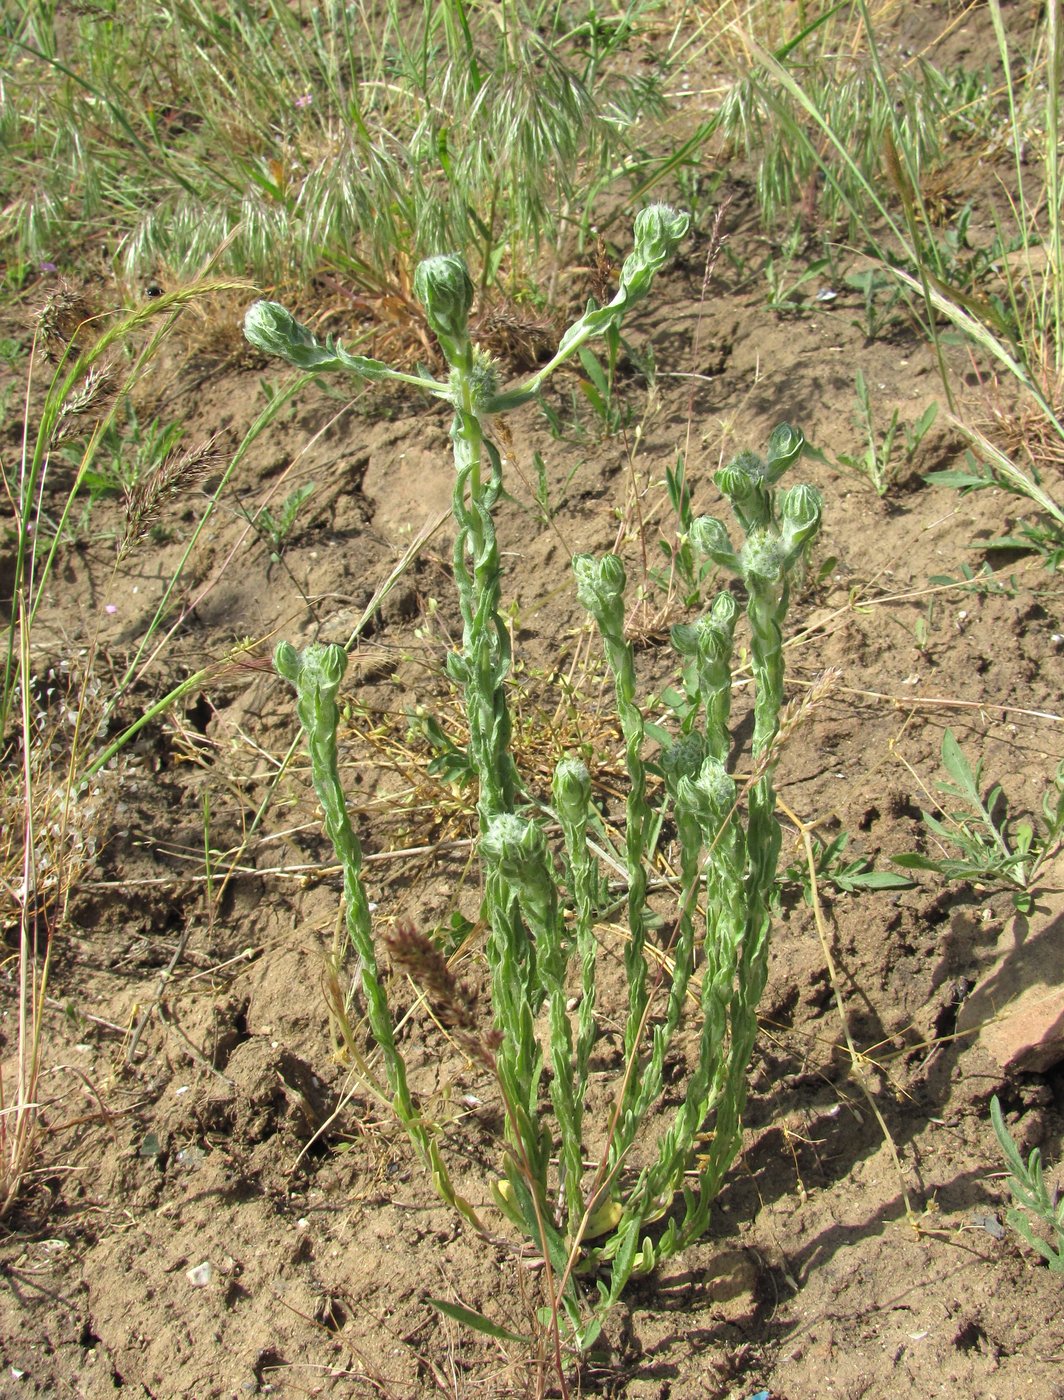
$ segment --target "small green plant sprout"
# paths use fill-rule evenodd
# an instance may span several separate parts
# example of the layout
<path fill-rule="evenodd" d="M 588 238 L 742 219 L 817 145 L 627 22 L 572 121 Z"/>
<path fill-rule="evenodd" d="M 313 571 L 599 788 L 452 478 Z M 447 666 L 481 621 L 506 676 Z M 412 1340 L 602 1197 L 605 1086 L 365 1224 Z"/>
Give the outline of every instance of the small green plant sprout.
<path fill-rule="evenodd" d="M 659 540 L 659 546 L 669 565 L 667 576 L 661 581 L 671 597 L 677 581 L 682 592 L 682 600 L 684 608 L 695 608 L 701 601 L 701 591 L 707 577 L 713 570 L 712 562 L 696 556 L 691 539 L 691 530 L 694 520 L 692 495 L 686 472 L 686 460 L 683 453 L 678 453 L 675 466 L 665 468 L 665 485 L 669 501 L 676 523 L 676 531 L 673 542 L 662 536 Z"/>
<path fill-rule="evenodd" d="M 902 300 L 902 294 L 895 279 L 880 269 L 872 268 L 845 275 L 844 285 L 861 296 L 863 320 L 854 319 L 850 323 L 864 333 L 867 344 L 874 341 L 894 322 L 896 309 Z"/>
<path fill-rule="evenodd" d="M 582 346 L 578 353 L 580 372 L 575 385 L 569 392 L 569 412 L 565 414 L 542 398 L 539 406 L 554 439 L 576 443 L 601 442 L 617 435 L 631 426 L 634 414 L 633 406 L 625 401 L 618 387 L 618 367 L 622 345 L 629 351 L 633 362 L 639 362 L 635 352 L 623 342 L 618 330 L 615 334 L 606 333 L 606 352 L 604 360 L 589 346 Z M 652 370 L 647 381 L 652 382 Z"/>
<path fill-rule="evenodd" d="M 626 426 L 629 417 L 625 409 L 618 401 L 616 386 L 617 365 L 620 346 L 620 336 L 618 331 L 615 335 L 607 335 L 607 356 L 605 365 L 589 346 L 583 347 L 578 354 L 585 376 L 579 380 L 579 388 L 591 409 L 598 426 L 599 436 L 604 439 L 614 436 Z"/>
<path fill-rule="evenodd" d="M 884 497 L 912 465 L 923 440 L 934 423 L 938 412 L 937 402 L 930 404 L 912 426 L 901 423 L 898 409 L 893 411 L 889 422 L 881 436 L 877 427 L 868 384 L 862 371 L 858 370 L 855 377 L 855 392 L 857 404 L 855 423 L 865 442 L 863 450 L 858 455 L 838 454 L 837 465 L 868 480 L 880 497 Z"/>
<path fill-rule="evenodd" d="M 856 894 L 869 891 L 909 889 L 915 883 L 908 877 L 892 871 L 875 870 L 871 858 L 863 856 L 847 860 L 846 849 L 849 843 L 849 833 L 843 831 L 826 844 L 813 839 L 814 871 L 811 876 L 808 862 L 803 858 L 786 867 L 780 879 L 780 887 L 795 886 L 801 889 L 804 902 L 813 905 L 812 884 L 814 874 L 819 889 L 830 886 L 840 893 Z"/>
<path fill-rule="evenodd" d="M 1034 1147 L 1025 1163 L 1004 1121 L 1000 1103 L 996 1095 L 991 1099 L 991 1117 L 994 1129 L 1009 1169 L 1009 1186 L 1016 1205 L 1007 1211 L 1007 1222 L 1046 1262 L 1053 1273 L 1064 1275 L 1064 1199 L 1056 1191 L 1051 1194 L 1045 1183 L 1040 1150 Z M 1032 1220 L 1039 1222 L 1050 1235 L 1048 1240 L 1035 1230 Z"/>
<path fill-rule="evenodd" d="M 781 315 L 792 314 L 805 310 L 805 300 L 801 294 L 803 288 L 823 278 L 824 274 L 829 272 L 831 262 L 825 257 L 817 258 L 801 267 L 797 272 L 793 271 L 795 254 L 799 245 L 796 237 L 784 248 L 781 262 L 770 256 L 766 262 L 764 272 L 769 288 L 767 302 L 768 307 Z"/>
<path fill-rule="evenodd" d="M 467 750 L 455 742 L 446 731 L 437 718 L 419 705 L 408 717 L 408 732 L 410 736 L 421 740 L 428 744 L 433 753 L 427 770 L 430 775 L 440 778 L 449 785 L 464 788 L 472 784 L 476 776 L 471 764 Z"/>
<path fill-rule="evenodd" d="M 316 483 L 311 481 L 294 488 L 277 509 L 276 516 L 265 504 L 252 518 L 252 526 L 270 546 L 272 561 L 278 562 L 286 544 L 291 536 L 304 506 L 316 489 Z"/>
<path fill-rule="evenodd" d="M 85 474 L 84 483 L 92 494 L 127 494 L 159 468 L 176 449 L 186 431 L 182 423 L 165 423 L 154 417 L 148 424 L 142 424 L 132 404 L 126 401 L 128 425 L 124 433 L 114 424 L 105 431 L 95 469 Z"/>
<path fill-rule="evenodd" d="M 544 526 L 548 526 L 565 503 L 566 499 L 565 493 L 583 463 L 579 459 L 571 466 L 564 479 L 561 498 L 552 501 L 550 484 L 547 465 L 541 453 L 537 450 L 532 453 L 532 465 L 535 475 L 535 482 L 533 490 L 535 516 Z"/>
<path fill-rule="evenodd" d="M 1023 519 L 1016 522 L 1011 535 L 977 543 L 979 548 L 985 550 L 1012 550 L 1035 553 L 1041 556 L 1047 569 L 1056 572 L 1064 567 L 1064 509 L 1045 490 L 1037 471 L 1031 478 L 996 450 L 982 460 L 969 448 L 962 467 L 927 473 L 926 480 L 931 483 L 951 487 L 965 494 L 972 491 L 996 488 L 1032 502 L 1043 511 L 1042 518 L 1030 521 Z"/>
<path fill-rule="evenodd" d="M 1064 761 L 1060 764 L 1043 800 L 1044 825 L 1039 831 L 1031 821 L 1011 821 L 1002 787 L 996 783 L 983 795 L 981 762 L 973 772 L 951 730 L 946 729 L 942 743 L 942 762 L 952 781 L 938 784 L 942 794 L 964 805 L 949 811 L 941 808 L 939 818 L 923 811 L 923 818 L 930 831 L 959 855 L 932 857 L 913 852 L 891 857 L 901 868 L 933 871 L 951 880 L 965 880 L 1012 889 L 1015 907 L 1022 913 L 1030 913 L 1034 905 L 1034 889 L 1039 873 L 1064 842 Z"/>
<path fill-rule="evenodd" d="M 456 476 L 454 574 L 463 621 L 462 645 L 448 657 L 447 672 L 461 690 L 468 728 L 467 764 L 475 777 L 493 1027 L 479 1029 L 435 945 L 412 929 L 387 940 L 393 962 L 414 978 L 458 1043 L 495 1078 L 504 1110 L 504 1148 L 493 1201 L 541 1254 L 547 1304 L 539 1316 L 551 1336 L 563 1392 L 562 1329 L 579 1349 L 591 1345 L 628 1282 L 702 1237 L 720 1184 L 739 1150 L 747 1071 L 767 969 L 770 909 L 781 839 L 773 783 L 783 683 L 782 631 L 791 577 L 820 527 L 821 497 L 806 485 L 777 493 L 777 481 L 802 453 L 804 437 L 786 424 L 774 430 L 765 460 L 748 451 L 716 474 L 745 536 L 736 546 L 722 522 L 705 516 L 690 523 L 697 556 L 736 573 L 745 585 L 754 683 L 753 777 L 743 792 L 727 770 L 733 646 L 740 605 L 723 591 L 701 622 L 672 629 L 692 704 L 660 757 L 664 806 L 651 801 L 633 651 L 624 631 L 626 575 L 617 555 L 574 559 L 577 596 L 600 634 L 612 680 L 628 775 L 623 844 L 615 861 L 626 872 L 623 1041 L 612 1106 L 602 1123 L 585 1118 L 592 1052 L 600 1033 L 596 915 L 602 882 L 594 850 L 603 835 L 585 762 L 565 756 L 553 775 L 551 816 L 560 828 L 565 860 L 557 861 L 513 759 L 507 677 L 511 662 L 493 510 L 502 493 L 502 457 L 491 438 L 492 416 L 531 401 L 549 373 L 591 339 L 618 325 L 687 232 L 687 217 L 659 205 L 641 212 L 613 302 L 589 310 L 566 331 L 552 360 L 516 390 L 501 391 L 493 365 L 472 344 L 466 327 L 474 290 L 461 257 L 442 255 L 420 264 L 413 285 L 452 370 L 446 383 L 401 373 L 317 340 L 276 304 L 251 307 L 246 324 L 250 340 L 310 370 L 341 369 L 374 379 L 401 379 L 450 403 Z M 358 960 L 371 1031 L 387 1068 L 390 1096 L 440 1194 L 480 1229 L 476 1211 L 453 1190 L 434 1129 L 418 1113 L 395 1036 L 360 874 L 361 851 L 344 805 L 336 763 L 337 692 L 347 659 L 341 647 L 311 645 L 302 654 L 282 643 L 276 667 L 293 684 L 327 830 L 343 865 L 349 934 Z M 665 815 L 671 815 L 681 850 L 676 906 L 666 942 L 654 952 L 672 966 L 671 983 L 660 987 L 648 977 L 649 941 L 661 923 L 648 906 L 649 874 Z M 685 1014 L 693 1015 L 695 1052 L 687 1092 L 671 1112 L 661 1103 L 666 1057 Z M 472 1313 L 463 1319 L 489 1332 L 496 1325 Z"/>

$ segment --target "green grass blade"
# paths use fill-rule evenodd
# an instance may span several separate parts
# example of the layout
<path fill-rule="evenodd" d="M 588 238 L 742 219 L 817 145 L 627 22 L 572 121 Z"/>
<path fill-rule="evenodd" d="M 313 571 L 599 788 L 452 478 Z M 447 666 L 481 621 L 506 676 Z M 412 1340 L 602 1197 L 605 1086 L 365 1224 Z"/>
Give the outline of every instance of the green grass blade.
<path fill-rule="evenodd" d="M 497 1340 L 530 1345 L 532 1341 L 530 1337 L 516 1333 L 493 1322 L 481 1313 L 461 1305 L 429 1296 L 426 1301 L 445 1316 L 458 1323 Z"/>

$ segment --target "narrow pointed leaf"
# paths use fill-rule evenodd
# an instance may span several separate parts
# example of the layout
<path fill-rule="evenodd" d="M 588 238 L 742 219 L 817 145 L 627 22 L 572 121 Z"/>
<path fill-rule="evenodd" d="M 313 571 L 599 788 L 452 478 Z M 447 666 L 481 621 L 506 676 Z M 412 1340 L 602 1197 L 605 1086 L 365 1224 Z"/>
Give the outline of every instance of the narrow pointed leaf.
<path fill-rule="evenodd" d="M 525 1344 L 530 1343 L 531 1338 L 514 1332 L 493 1322 L 481 1313 L 458 1304 L 436 1298 L 430 1297 L 426 1301 L 440 1312 L 452 1320 L 491 1337 L 496 1340 Z"/>

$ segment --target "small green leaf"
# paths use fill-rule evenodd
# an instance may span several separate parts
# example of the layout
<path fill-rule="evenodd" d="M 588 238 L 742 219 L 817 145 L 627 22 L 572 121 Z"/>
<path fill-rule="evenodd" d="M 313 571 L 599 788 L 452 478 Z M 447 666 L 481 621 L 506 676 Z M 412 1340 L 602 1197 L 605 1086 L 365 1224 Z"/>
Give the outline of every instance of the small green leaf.
<path fill-rule="evenodd" d="M 609 395 L 609 386 L 607 376 L 598 358 L 590 348 L 582 347 L 579 352 L 579 358 L 591 382 L 604 401 Z"/>
<path fill-rule="evenodd" d="M 120 482 L 108 475 L 92 470 L 87 470 L 82 473 L 80 480 L 82 485 L 93 494 L 106 494 L 117 495 L 120 490 Z"/>
<path fill-rule="evenodd" d="M 981 806 L 977 781 L 952 731 L 947 728 L 942 740 L 942 757 L 943 765 L 965 795 L 972 799 L 977 808 Z"/>
<path fill-rule="evenodd" d="M 426 1301 L 452 1320 L 500 1341 L 507 1341 L 524 1344 L 530 1343 L 531 1338 L 514 1332 L 495 1323 L 479 1312 L 454 1303 L 430 1297 Z"/>
<path fill-rule="evenodd" d="M 604 419 L 608 412 L 608 406 L 593 383 L 587 380 L 581 379 L 578 383 L 580 389 L 587 399 L 590 406 L 598 418 Z"/>
<path fill-rule="evenodd" d="M 907 889 L 914 887 L 914 882 L 907 877 L 888 871 L 872 871 L 840 875 L 834 882 L 844 888 L 872 890 Z"/>
<path fill-rule="evenodd" d="M 998 484 L 991 474 L 979 475 L 961 469 L 932 471 L 925 474 L 925 480 L 931 484 L 945 486 L 964 492 L 989 488 Z"/>
<path fill-rule="evenodd" d="M 911 431 L 914 438 L 918 440 L 923 438 L 933 424 L 937 416 L 939 405 L 935 402 L 930 404 L 914 425 Z"/>
<path fill-rule="evenodd" d="M 602 1329 L 602 1319 L 594 1317 L 578 1335 L 578 1345 L 581 1352 L 586 1352 L 598 1338 Z"/>
<path fill-rule="evenodd" d="M 915 853 L 908 853 L 889 857 L 893 863 L 905 869 L 914 869 L 938 871 L 942 863 Z"/>

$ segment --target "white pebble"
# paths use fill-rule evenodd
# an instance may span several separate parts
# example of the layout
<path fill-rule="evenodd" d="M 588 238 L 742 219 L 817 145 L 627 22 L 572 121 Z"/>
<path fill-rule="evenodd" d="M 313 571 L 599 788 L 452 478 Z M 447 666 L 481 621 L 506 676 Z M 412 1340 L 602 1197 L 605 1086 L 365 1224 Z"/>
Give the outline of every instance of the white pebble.
<path fill-rule="evenodd" d="M 205 1288 L 210 1284 L 213 1274 L 213 1267 L 209 1261 L 205 1261 L 187 1271 L 185 1276 L 192 1287 L 199 1288 Z"/>

